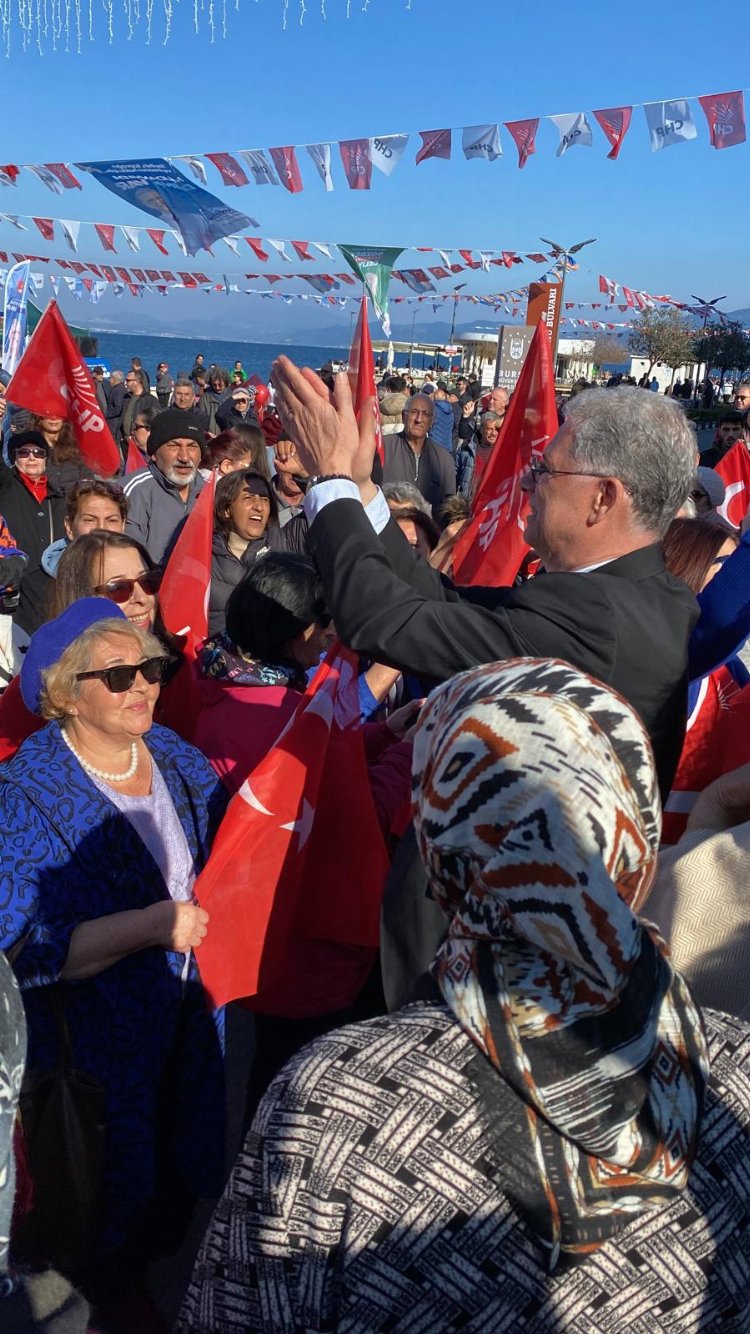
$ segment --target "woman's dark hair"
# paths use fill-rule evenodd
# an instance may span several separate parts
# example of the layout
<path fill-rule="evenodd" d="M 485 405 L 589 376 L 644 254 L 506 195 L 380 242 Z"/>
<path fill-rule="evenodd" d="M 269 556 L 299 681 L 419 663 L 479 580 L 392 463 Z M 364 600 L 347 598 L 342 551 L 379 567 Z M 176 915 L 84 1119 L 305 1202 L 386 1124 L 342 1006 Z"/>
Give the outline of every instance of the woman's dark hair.
<path fill-rule="evenodd" d="M 47 619 L 53 619 L 79 598 L 95 595 L 93 590 L 101 581 L 97 569 L 97 555 L 100 570 L 104 552 L 108 550 L 128 549 L 137 551 L 146 569 L 150 571 L 157 567 L 146 548 L 136 539 L 123 533 L 100 530 L 95 530 L 81 536 L 67 546 L 61 555 L 48 600 Z M 154 631 L 169 653 L 178 661 L 182 658 L 183 640 L 169 632 L 164 626 L 157 606 Z"/>
<path fill-rule="evenodd" d="M 245 442 L 245 447 L 250 450 L 252 462 L 251 467 L 269 480 L 270 476 L 266 451 L 265 437 L 258 425 L 241 421 L 232 423 L 231 431 L 241 440 Z"/>
<path fill-rule="evenodd" d="M 662 540 L 664 560 L 669 571 L 688 585 L 695 594 L 701 591 L 707 575 L 719 551 L 727 540 L 737 541 L 736 535 L 722 523 L 710 518 L 676 518 L 670 525 Z"/>
<path fill-rule="evenodd" d="M 65 462 L 82 463 L 82 458 L 74 430 L 70 421 L 64 420 L 55 442 L 50 444 L 50 455 L 47 463 L 59 464 Z M 31 414 L 31 429 L 39 431 L 43 434 L 40 424 L 42 417 L 36 414 Z"/>
<path fill-rule="evenodd" d="M 250 455 L 250 467 L 266 476 L 268 471 L 264 445 L 261 440 L 260 447 L 255 440 L 255 436 L 261 436 L 261 432 L 251 426 L 233 426 L 217 435 L 205 444 L 204 451 L 205 466 L 212 469 L 217 468 L 222 461 L 227 460 L 236 463 Z M 251 431 L 254 439 L 246 438 Z"/>
<path fill-rule="evenodd" d="M 81 500 L 93 496 L 110 500 L 118 507 L 121 517 L 125 521 L 127 517 L 128 503 L 121 486 L 114 482 L 93 477 L 86 477 L 81 479 L 72 486 L 66 498 L 66 518 L 71 527 L 75 520 Z"/>
<path fill-rule="evenodd" d="M 96 571 L 96 557 L 102 558 L 105 551 L 111 549 L 135 549 L 139 554 L 147 570 L 153 570 L 156 566 L 145 547 L 135 539 L 125 534 L 101 530 L 94 530 L 79 537 L 65 548 L 58 563 L 56 576 L 50 594 L 49 619 L 54 618 L 79 598 L 94 596 L 94 588 L 101 581 Z"/>
<path fill-rule="evenodd" d="M 270 503 L 268 526 L 278 526 L 278 506 L 273 489 L 268 478 L 255 469 L 249 468 L 227 473 L 219 481 L 216 488 L 214 507 L 215 530 L 226 538 L 232 533 L 230 513 L 232 506 L 241 494 L 246 485 L 252 480 L 263 484 L 264 492 Z"/>
<path fill-rule="evenodd" d="M 291 553 L 271 553 L 257 560 L 231 594 L 226 608 L 226 628 L 228 636 L 241 652 L 263 663 L 274 665 L 292 661 L 290 645 L 295 638 L 314 623 L 325 625 L 330 621 L 319 576 L 313 565 L 302 557 Z"/>

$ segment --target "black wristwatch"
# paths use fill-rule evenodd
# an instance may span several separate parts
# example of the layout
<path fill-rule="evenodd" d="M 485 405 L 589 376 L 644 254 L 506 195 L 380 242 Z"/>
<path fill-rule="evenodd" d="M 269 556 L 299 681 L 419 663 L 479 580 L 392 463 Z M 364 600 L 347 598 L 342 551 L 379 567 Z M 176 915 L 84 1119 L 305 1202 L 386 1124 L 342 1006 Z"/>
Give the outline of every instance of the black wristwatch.
<path fill-rule="evenodd" d="M 334 480 L 345 480 L 353 483 L 353 477 L 349 474 L 327 474 L 310 477 L 307 483 L 307 492 L 315 486 L 322 483 Z"/>

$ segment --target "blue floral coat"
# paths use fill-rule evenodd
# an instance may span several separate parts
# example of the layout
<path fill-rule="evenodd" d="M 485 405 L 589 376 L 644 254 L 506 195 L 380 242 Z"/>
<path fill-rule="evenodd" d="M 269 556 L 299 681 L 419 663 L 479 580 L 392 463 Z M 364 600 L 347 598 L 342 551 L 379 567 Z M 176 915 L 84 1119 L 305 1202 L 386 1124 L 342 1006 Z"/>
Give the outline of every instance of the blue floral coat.
<path fill-rule="evenodd" d="M 190 1193 L 210 1196 L 221 1188 L 224 1133 L 222 1015 L 211 1015 L 193 961 L 187 982 L 180 981 L 185 957 L 154 946 L 130 955 L 92 978 L 61 983 L 75 1065 L 98 1079 L 107 1093 L 107 1142 L 102 1255 L 133 1239 L 153 1195 L 157 1169 L 167 1166 Z M 58 1034 L 48 986 L 58 980 L 77 924 L 123 910 L 143 908 L 168 897 L 165 882 L 152 856 L 129 822 L 90 780 L 62 740 L 59 725 L 53 722 L 27 740 L 12 760 L 0 766 L 0 950 L 24 943 L 13 964 L 22 992 L 29 1028 L 28 1070 L 54 1069 L 58 1063 Z M 145 740 L 165 780 L 198 872 L 203 866 L 228 798 L 203 755 L 164 727 L 154 725 Z"/>

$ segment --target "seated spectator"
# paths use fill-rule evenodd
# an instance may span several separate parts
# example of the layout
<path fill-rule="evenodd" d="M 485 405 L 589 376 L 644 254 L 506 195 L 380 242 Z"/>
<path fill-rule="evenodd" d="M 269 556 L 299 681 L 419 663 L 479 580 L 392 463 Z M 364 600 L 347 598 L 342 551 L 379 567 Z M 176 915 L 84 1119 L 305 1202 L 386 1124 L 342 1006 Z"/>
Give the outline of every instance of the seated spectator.
<path fill-rule="evenodd" d="M 217 486 L 214 507 L 215 518 L 212 551 L 212 571 L 209 604 L 209 634 L 216 634 L 224 630 L 226 605 L 233 588 L 241 581 L 258 557 L 269 551 L 304 551 L 308 523 L 302 515 L 281 529 L 278 519 L 278 508 L 273 488 L 267 477 L 252 469 L 231 472 L 221 478 Z"/>
<path fill-rule="evenodd" d="M 76 1069 L 96 1080 L 104 1092 L 106 1110 L 102 1218 L 93 1238 L 90 1263 L 81 1274 L 81 1289 L 96 1298 L 139 1286 L 148 1263 L 161 1249 L 179 1243 L 198 1197 L 217 1193 L 222 1179 L 224 1122 L 222 1014 L 211 1015 L 191 951 L 205 935 L 208 915 L 193 902 L 193 883 L 207 857 L 226 804 L 225 794 L 204 757 L 166 729 L 151 724 L 165 660 L 160 642 L 128 620 L 108 599 L 81 599 L 35 633 L 24 660 L 20 684 L 27 707 L 47 721 L 0 772 L 0 896 L 4 905 L 0 948 L 11 951 L 28 1021 L 28 1070 L 35 1075 L 55 1070 L 60 1060 L 56 1006 L 61 1006 Z"/>
<path fill-rule="evenodd" d="M 750 1028 L 709 1011 L 700 1015 L 655 931 L 639 915 L 650 888 L 659 837 L 659 802 L 651 745 L 640 721 L 620 697 L 567 664 L 526 659 L 472 669 L 435 689 L 423 711 L 413 742 L 418 846 L 448 933 L 417 995 L 398 1013 L 331 1033 L 297 1056 L 268 1091 L 202 1246 L 174 1334 L 278 1330 L 280 1309 L 290 1329 L 561 1329 L 573 1308 L 579 1328 L 653 1328 L 696 1329 L 705 1310 L 718 1331 L 733 1321 L 750 1283 L 750 1214 L 744 1182 L 750 1166 L 750 1110 L 745 1090 L 750 1069 Z M 625 1271 L 629 1310 L 622 1314 Z"/>
<path fill-rule="evenodd" d="M 123 533 L 128 509 L 127 502 L 122 487 L 117 483 L 96 478 L 85 478 L 72 487 L 66 499 L 64 526 L 65 536 L 49 546 L 42 555 L 42 565 L 47 574 L 54 578 L 62 554 L 70 543 L 80 536 L 96 529 L 111 532 Z"/>

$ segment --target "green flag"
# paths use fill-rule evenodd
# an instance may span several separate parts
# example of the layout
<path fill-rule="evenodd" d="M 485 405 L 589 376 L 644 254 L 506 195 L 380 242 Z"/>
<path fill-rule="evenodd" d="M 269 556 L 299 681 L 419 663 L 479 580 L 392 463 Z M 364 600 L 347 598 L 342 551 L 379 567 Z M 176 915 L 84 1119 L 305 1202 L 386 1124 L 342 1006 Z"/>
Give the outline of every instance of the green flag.
<path fill-rule="evenodd" d="M 391 329 L 388 307 L 388 290 L 392 268 L 403 248 L 392 248 L 346 245 L 338 243 L 338 247 L 355 274 L 360 277 L 371 297 L 376 315 L 386 337 L 390 337 Z"/>

